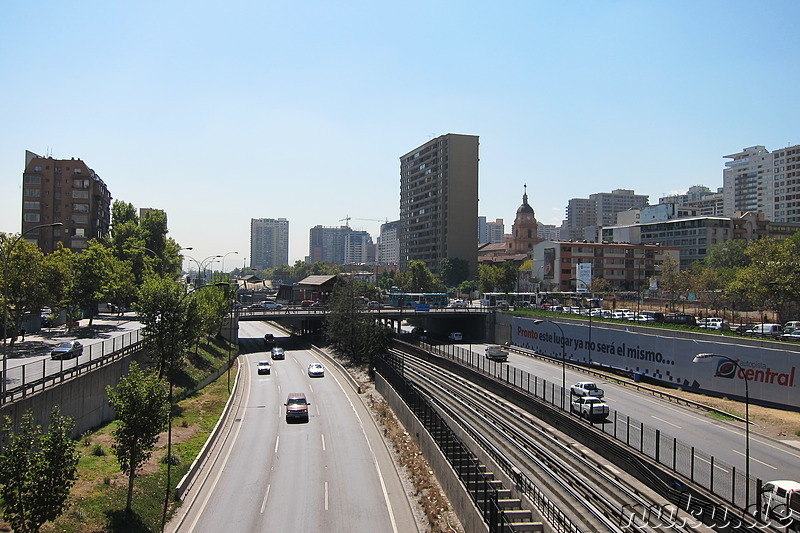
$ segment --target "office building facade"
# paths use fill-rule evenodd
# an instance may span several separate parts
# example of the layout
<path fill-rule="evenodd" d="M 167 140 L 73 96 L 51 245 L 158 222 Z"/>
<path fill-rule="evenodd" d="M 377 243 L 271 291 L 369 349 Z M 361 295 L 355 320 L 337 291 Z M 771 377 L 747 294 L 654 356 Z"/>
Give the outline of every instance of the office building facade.
<path fill-rule="evenodd" d="M 261 270 L 288 265 L 289 245 L 289 221 L 284 218 L 260 218 L 251 220 L 250 253 L 250 267 Z"/>
<path fill-rule="evenodd" d="M 406 270 L 410 261 L 420 260 L 434 273 L 439 273 L 441 260 L 445 258 L 463 259 L 468 263 L 470 278 L 477 275 L 478 212 L 478 159 L 479 137 L 471 135 L 447 134 L 431 140 L 400 157 L 400 271 Z"/>
<path fill-rule="evenodd" d="M 44 253 L 51 253 L 57 249 L 59 241 L 64 248 L 79 251 L 87 248 L 89 239 L 107 236 L 110 227 L 111 195 L 102 179 L 80 159 L 61 160 L 50 157 L 43 157 L 26 150 L 23 178 L 22 215 L 21 230 L 28 241 L 37 243 Z M 37 226 L 61 222 L 62 226 L 33 229 Z"/>

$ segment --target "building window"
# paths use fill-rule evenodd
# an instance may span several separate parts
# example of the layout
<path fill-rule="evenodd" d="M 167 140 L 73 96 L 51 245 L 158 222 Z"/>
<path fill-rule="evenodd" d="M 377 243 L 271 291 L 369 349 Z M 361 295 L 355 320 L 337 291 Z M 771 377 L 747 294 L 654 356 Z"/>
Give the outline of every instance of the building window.
<path fill-rule="evenodd" d="M 26 213 L 24 214 L 23 215 L 23 221 L 26 222 L 36 222 L 36 223 L 40 222 L 40 215 L 37 213 Z"/>
<path fill-rule="evenodd" d="M 23 195 L 27 197 L 40 197 L 41 195 L 41 189 L 24 189 Z"/>
<path fill-rule="evenodd" d="M 30 210 L 39 210 L 40 208 L 40 202 L 23 202 L 23 209 Z"/>
<path fill-rule="evenodd" d="M 24 175 L 24 183 L 27 184 L 40 184 L 41 182 L 41 177 L 39 176 L 26 175 L 25 177 Z"/>

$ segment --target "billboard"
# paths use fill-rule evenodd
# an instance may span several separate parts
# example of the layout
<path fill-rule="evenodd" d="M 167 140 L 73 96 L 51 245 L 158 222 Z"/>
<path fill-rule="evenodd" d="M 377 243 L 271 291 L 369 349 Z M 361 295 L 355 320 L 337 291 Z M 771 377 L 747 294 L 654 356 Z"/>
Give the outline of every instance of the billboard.
<path fill-rule="evenodd" d="M 583 364 L 608 367 L 646 375 L 672 386 L 687 390 L 706 391 L 744 398 L 747 380 L 750 399 L 794 409 L 800 409 L 800 353 L 779 347 L 775 348 L 706 340 L 699 337 L 680 338 L 659 334 L 654 330 L 644 333 L 593 326 L 590 338 L 588 325 L 546 321 L 536 324 L 533 319 L 514 317 L 512 335 L 513 344 L 556 358 Z M 709 363 L 693 363 L 694 357 L 701 353 L 719 354 L 725 357 L 709 359 Z M 729 359 L 737 361 L 739 368 L 732 364 Z"/>
<path fill-rule="evenodd" d="M 578 263 L 576 266 L 576 275 L 577 283 L 576 292 L 588 292 L 591 284 L 592 276 L 592 263 Z"/>
<path fill-rule="evenodd" d="M 544 266 L 543 279 L 554 279 L 555 269 L 555 248 L 546 248 L 543 252 L 544 262 Z"/>

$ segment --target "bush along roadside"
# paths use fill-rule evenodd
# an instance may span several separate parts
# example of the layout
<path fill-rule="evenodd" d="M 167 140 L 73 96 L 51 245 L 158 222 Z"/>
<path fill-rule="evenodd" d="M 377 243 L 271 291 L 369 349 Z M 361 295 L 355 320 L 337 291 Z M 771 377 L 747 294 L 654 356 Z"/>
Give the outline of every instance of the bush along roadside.
<path fill-rule="evenodd" d="M 165 432 L 160 435 L 152 455 L 137 474 L 132 503 L 132 513 L 125 512 L 128 487 L 127 476 L 122 473 L 112 448 L 114 441 L 112 434 L 118 423 L 114 421 L 81 436 L 77 447 L 80 453 L 78 468 L 78 479 L 72 490 L 68 509 L 56 520 L 43 526 L 41 532 L 79 533 L 99 531 L 116 532 L 160 532 L 166 485 L 166 466 L 167 438 Z M 200 343 L 197 355 L 191 354 L 176 393 L 181 399 L 173 409 L 171 494 L 201 449 L 214 427 L 228 399 L 228 379 L 224 371 L 229 360 L 235 361 L 238 354 L 238 346 L 228 344 L 223 338 L 208 338 Z M 209 376 L 218 376 L 214 381 L 200 389 Z M 8 524 L 0 523 L 0 530 L 10 530 Z M 171 502 L 169 516 L 173 514 L 175 502 Z M 230 372 L 236 372 L 235 364 Z"/>

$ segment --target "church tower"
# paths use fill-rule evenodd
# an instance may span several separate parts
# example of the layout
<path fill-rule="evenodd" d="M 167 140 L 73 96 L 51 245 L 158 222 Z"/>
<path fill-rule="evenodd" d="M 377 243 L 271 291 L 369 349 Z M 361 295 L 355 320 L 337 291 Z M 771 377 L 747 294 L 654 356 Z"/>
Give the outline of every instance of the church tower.
<path fill-rule="evenodd" d="M 544 240 L 539 238 L 537 233 L 538 227 L 533 208 L 528 204 L 527 185 L 524 185 L 523 203 L 518 209 L 516 213 L 516 217 L 512 227 L 512 234 L 506 240 L 506 253 L 510 254 L 531 253 L 534 245 Z"/>

